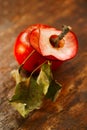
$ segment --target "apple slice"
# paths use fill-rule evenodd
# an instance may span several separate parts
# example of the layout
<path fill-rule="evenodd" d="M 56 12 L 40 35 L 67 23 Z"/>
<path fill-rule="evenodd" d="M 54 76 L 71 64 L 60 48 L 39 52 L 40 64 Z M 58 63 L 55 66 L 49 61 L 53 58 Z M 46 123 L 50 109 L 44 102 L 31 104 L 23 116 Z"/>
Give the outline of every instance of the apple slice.
<path fill-rule="evenodd" d="M 49 59 L 55 60 L 59 60 L 64 61 L 72 58 L 76 55 L 78 48 L 78 42 L 75 34 L 71 31 L 70 31 L 64 36 L 63 36 L 62 40 L 59 41 L 58 46 L 53 46 L 53 44 L 50 39 L 53 38 L 54 38 L 55 41 L 56 37 L 60 36 L 62 32 L 62 31 L 56 29 L 48 26 L 46 28 L 45 25 L 42 26 L 37 26 L 39 27 L 33 30 L 32 31 L 29 38 L 30 42 L 30 43 L 34 49 L 38 51 L 42 56 L 46 56 Z"/>

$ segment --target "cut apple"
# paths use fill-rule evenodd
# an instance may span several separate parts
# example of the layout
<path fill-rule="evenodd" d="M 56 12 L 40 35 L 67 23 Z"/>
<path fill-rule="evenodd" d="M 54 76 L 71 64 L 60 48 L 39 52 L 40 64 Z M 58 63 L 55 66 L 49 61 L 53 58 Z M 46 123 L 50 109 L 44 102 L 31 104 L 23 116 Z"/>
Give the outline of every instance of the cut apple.
<path fill-rule="evenodd" d="M 14 54 L 18 62 L 24 69 L 29 71 L 30 72 L 31 72 L 39 66 L 44 62 L 48 60 L 50 60 L 52 64 L 52 70 L 54 70 L 58 68 L 63 62 L 64 61 L 72 58 L 76 55 L 78 48 L 78 42 L 76 37 L 74 33 L 70 31 L 65 35 L 66 34 L 62 32 L 64 31 L 58 30 L 50 26 L 45 25 L 41 24 L 36 24 L 29 27 L 25 30 L 19 34 L 16 40 L 14 47 Z M 31 56 L 31 54 L 34 50 L 34 52 Z"/>
<path fill-rule="evenodd" d="M 72 31 L 68 32 L 63 38 L 64 39 L 60 40 L 59 46 L 55 47 L 51 44 L 50 38 L 53 36 L 58 36 L 60 35 L 62 31 L 58 30 L 57 30 L 54 28 L 47 26 L 46 28 L 43 24 L 43 27 L 40 27 L 40 26 L 37 28 L 33 30 L 32 31 L 29 38 L 30 42 L 30 43 L 34 49 L 38 51 L 42 56 L 46 56 L 48 59 L 57 60 L 57 59 L 60 60 L 64 61 L 72 58 L 76 55 L 78 48 L 78 43 L 77 39 L 75 35 Z"/>

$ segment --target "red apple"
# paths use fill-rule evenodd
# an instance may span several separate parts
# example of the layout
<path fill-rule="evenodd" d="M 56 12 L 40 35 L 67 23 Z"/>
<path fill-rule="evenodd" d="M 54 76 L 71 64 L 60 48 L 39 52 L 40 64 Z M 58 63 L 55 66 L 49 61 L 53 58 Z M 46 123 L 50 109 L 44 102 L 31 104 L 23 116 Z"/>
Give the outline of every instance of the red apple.
<path fill-rule="evenodd" d="M 24 69 L 29 71 L 30 72 L 31 72 L 40 65 L 48 59 L 52 62 L 52 69 L 54 70 L 59 67 L 62 63 L 64 61 L 72 58 L 76 55 L 78 47 L 78 42 L 76 37 L 74 33 L 70 31 L 64 36 L 62 40 L 59 41 L 58 46 L 55 47 L 55 45 L 53 41 L 52 43 L 52 39 L 55 39 L 60 35 L 61 31 L 46 25 L 40 24 L 36 24 L 31 26 L 19 34 L 19 35 L 16 40 L 14 48 L 14 54 L 19 64 L 23 64 L 23 63 L 30 54 L 31 55 L 30 57 L 24 64 L 23 67 Z M 32 55 L 31 54 L 34 50 L 34 53 Z"/>

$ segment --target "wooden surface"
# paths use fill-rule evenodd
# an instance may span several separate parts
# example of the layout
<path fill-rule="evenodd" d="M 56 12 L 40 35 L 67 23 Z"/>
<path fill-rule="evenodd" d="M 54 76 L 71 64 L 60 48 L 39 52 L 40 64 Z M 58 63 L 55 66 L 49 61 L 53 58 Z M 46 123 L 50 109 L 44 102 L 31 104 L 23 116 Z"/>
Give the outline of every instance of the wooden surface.
<path fill-rule="evenodd" d="M 32 0 L 0 0 L 0 130 L 87 130 L 87 0 Z M 17 36 L 22 30 L 26 28 L 30 25 L 36 23 L 41 23 L 51 25 L 55 27 L 60 29 L 63 24 L 69 25 L 72 26 L 73 30 L 76 34 L 78 38 L 79 44 L 79 50 L 77 56 L 73 59 L 64 63 L 54 74 L 55 79 L 57 79 L 63 86 L 62 92 L 61 92 L 59 97 L 55 103 L 53 103 L 49 101 L 44 101 L 44 103 L 41 109 L 40 110 L 36 110 L 29 114 L 28 118 L 27 119 L 23 119 L 12 107 L 9 103 L 8 101 L 9 95 L 10 97 L 15 83 L 10 74 L 11 70 L 15 68 L 17 68 L 18 65 L 14 58 L 13 53 L 13 48 L 15 40 Z"/>

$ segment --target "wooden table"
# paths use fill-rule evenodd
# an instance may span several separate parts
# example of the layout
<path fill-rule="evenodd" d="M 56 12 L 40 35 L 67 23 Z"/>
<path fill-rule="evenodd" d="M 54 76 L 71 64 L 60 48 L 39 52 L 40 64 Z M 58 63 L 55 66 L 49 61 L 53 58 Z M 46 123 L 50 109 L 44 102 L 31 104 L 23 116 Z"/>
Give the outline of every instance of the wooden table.
<path fill-rule="evenodd" d="M 60 0 L 42 0 L 44 1 L 36 0 L 19 0 L 21 1 L 15 0 L 16 1 L 8 0 L 0 0 L 0 130 L 87 130 L 87 0 L 64 0 L 66 1 Z M 15 60 L 13 53 L 13 48 L 15 40 L 17 36 L 22 30 L 26 28 L 30 25 L 37 23 L 41 23 L 51 25 L 57 28 L 61 29 L 61 26 L 64 24 L 72 26 L 73 30 L 76 34 L 78 38 L 79 44 L 79 50 L 77 56 L 73 59 L 64 63 L 55 73 L 54 71 L 54 78 L 60 82 L 63 86 L 62 93 L 61 91 L 60 95 L 55 103 L 49 102 L 51 101 L 46 101 L 40 110 L 36 110 L 29 114 L 28 118 L 27 119 L 23 119 L 14 109 L 9 103 L 8 100 L 9 95 L 12 93 L 13 89 L 15 83 L 10 73 L 12 69 L 17 68 L 18 64 Z"/>

